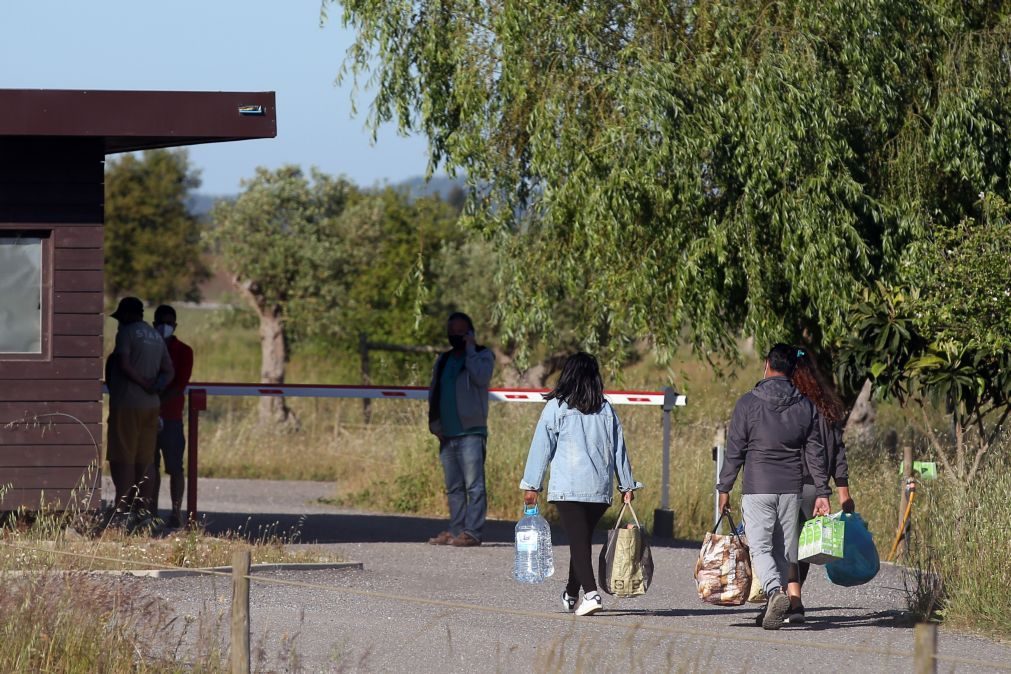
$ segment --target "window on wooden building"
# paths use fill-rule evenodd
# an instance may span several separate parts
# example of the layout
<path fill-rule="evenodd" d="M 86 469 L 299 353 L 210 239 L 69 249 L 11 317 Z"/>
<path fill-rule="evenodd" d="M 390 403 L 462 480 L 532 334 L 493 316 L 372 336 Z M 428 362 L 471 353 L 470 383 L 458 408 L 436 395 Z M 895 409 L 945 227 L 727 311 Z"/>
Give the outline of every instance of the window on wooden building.
<path fill-rule="evenodd" d="M 0 232 L 0 354 L 38 354 L 42 353 L 43 337 L 43 239 L 37 236 L 15 236 Z"/>

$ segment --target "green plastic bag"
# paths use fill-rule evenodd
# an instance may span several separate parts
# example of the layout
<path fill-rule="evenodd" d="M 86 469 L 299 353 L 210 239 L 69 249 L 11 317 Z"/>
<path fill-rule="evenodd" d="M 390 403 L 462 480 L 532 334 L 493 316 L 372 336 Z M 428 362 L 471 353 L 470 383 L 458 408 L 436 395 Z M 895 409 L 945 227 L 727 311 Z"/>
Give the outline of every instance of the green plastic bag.
<path fill-rule="evenodd" d="M 827 516 L 819 516 L 805 522 L 800 535 L 798 561 L 814 564 L 823 564 L 843 558 L 844 552 L 845 523 L 835 517 Z"/>

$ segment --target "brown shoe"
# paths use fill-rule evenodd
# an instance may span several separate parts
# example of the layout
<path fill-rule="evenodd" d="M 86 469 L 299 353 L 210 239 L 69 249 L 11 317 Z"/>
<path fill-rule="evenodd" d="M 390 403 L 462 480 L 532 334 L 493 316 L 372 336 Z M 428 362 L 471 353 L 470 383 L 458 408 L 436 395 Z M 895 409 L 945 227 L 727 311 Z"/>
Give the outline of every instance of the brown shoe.
<path fill-rule="evenodd" d="M 472 547 L 481 545 L 481 541 L 477 539 L 473 536 L 465 532 L 452 540 L 450 544 L 457 547 Z"/>
<path fill-rule="evenodd" d="M 443 531 L 436 536 L 428 540 L 428 543 L 432 545 L 451 545 L 456 538 L 448 531 Z"/>

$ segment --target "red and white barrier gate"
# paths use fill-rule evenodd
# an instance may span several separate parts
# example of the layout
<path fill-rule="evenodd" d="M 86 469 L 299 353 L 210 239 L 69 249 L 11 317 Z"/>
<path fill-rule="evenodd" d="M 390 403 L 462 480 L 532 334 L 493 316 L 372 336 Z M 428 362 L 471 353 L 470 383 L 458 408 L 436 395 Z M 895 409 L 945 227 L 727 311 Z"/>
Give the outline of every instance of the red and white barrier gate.
<path fill-rule="evenodd" d="M 277 385 L 232 383 L 191 383 L 187 391 L 202 390 L 209 396 L 248 396 L 257 397 L 268 396 L 291 397 L 372 399 L 403 399 L 426 400 L 428 395 L 428 387 L 397 387 L 338 385 L 314 385 L 292 384 Z M 613 405 L 663 405 L 665 395 L 664 391 L 605 391 L 605 395 Z M 547 393 L 547 389 L 507 388 L 494 388 L 489 390 L 489 400 L 499 402 L 544 402 L 543 394 Z M 685 395 L 676 395 L 675 406 L 683 406 L 687 403 Z"/>
<path fill-rule="evenodd" d="M 199 412 L 206 410 L 207 396 L 292 397 L 370 399 L 394 399 L 427 400 L 429 388 L 425 387 L 386 387 L 378 386 L 286 384 L 280 385 L 235 383 L 191 383 L 187 390 L 189 401 L 188 421 L 187 504 L 190 521 L 196 521 L 197 497 L 199 426 Z M 662 406 L 664 411 L 664 447 L 662 507 L 667 508 L 667 490 L 669 463 L 670 410 L 676 406 L 686 406 L 687 398 L 669 388 L 664 391 L 605 391 L 606 398 L 614 405 L 633 405 Z M 543 396 L 547 389 L 497 388 L 489 390 L 489 400 L 499 402 L 544 402 Z"/>

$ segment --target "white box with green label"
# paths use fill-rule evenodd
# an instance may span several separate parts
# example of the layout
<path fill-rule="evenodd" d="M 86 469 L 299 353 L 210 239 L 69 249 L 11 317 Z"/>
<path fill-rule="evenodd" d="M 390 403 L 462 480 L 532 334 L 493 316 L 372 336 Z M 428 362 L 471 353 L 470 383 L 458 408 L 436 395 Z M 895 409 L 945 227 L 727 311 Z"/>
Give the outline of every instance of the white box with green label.
<path fill-rule="evenodd" d="M 798 557 L 800 561 L 815 564 L 823 564 L 843 558 L 845 522 L 834 517 L 820 516 L 805 522 L 800 535 Z"/>

